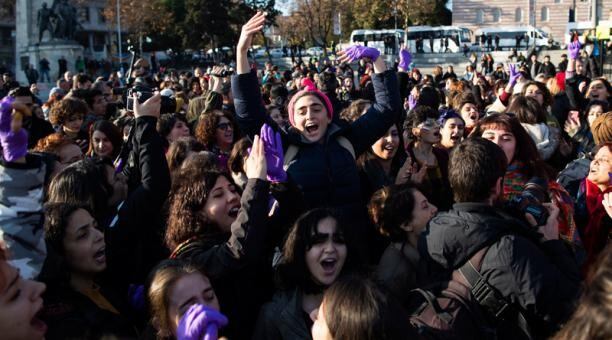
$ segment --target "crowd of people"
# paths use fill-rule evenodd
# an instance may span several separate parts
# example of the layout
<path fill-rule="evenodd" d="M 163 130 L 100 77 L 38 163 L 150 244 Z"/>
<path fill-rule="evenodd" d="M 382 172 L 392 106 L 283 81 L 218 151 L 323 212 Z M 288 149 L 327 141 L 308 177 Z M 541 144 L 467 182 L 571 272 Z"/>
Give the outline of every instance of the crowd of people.
<path fill-rule="evenodd" d="M 242 27 L 234 63 L 186 72 L 153 72 L 147 60 L 138 59 L 128 80 L 112 76 L 93 79 L 82 73 L 65 73 L 44 103 L 37 97 L 36 86 L 4 85 L 0 107 L 0 331 L 3 339 L 218 339 L 475 339 L 611 339 L 612 221 L 612 88 L 608 80 L 586 71 L 579 41 L 569 45 L 566 66 L 550 69 L 550 61 L 517 64 L 512 60 L 493 69 L 493 59 L 469 66 L 463 78 L 441 68 L 423 75 L 406 49 L 400 49 L 396 65 L 387 64 L 376 48 L 355 45 L 338 52 L 336 59 L 296 64 L 287 71 L 269 63 L 259 70 L 247 54 L 254 36 L 263 29 L 267 14 L 259 11 Z"/>

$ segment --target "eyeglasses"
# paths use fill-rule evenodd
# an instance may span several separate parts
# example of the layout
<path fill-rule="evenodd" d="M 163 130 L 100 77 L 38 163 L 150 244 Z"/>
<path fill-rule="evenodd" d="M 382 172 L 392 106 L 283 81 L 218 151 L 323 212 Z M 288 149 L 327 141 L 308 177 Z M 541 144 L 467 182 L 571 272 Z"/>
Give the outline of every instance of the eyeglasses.
<path fill-rule="evenodd" d="M 227 122 L 223 123 L 219 123 L 217 126 L 218 129 L 220 129 L 224 131 L 229 130 L 227 129 L 232 128 L 232 124 Z"/>

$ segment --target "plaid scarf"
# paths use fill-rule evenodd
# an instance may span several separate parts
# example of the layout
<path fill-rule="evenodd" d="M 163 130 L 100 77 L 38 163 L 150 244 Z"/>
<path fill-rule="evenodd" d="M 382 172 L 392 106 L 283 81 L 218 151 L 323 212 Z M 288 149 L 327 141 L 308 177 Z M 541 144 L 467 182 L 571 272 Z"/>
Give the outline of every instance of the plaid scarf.
<path fill-rule="evenodd" d="M 574 218 L 574 207 L 572 198 L 566 190 L 555 181 L 548 181 L 548 193 L 551 200 L 560 209 L 559 218 L 559 237 L 574 246 L 583 244 L 580 239 Z M 511 200 L 522 193 L 525 185 L 529 179 L 525 173 L 525 164 L 519 161 L 514 161 L 508 168 L 504 177 L 503 189 L 505 202 Z"/>

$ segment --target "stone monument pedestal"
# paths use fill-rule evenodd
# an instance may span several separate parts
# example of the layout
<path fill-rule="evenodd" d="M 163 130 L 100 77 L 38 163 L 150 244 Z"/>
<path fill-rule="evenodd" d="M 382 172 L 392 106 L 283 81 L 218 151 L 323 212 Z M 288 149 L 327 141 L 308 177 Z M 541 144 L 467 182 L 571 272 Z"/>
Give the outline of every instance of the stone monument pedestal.
<path fill-rule="evenodd" d="M 78 56 L 83 57 L 83 47 L 75 42 L 65 41 L 51 41 L 28 46 L 18 52 L 17 65 L 16 66 L 17 79 L 20 83 L 27 84 L 27 79 L 23 70 L 27 63 L 34 65 L 34 68 L 38 70 L 40 75 L 39 62 L 41 59 L 45 58 L 49 61 L 50 67 L 49 75 L 53 83 L 60 77 L 58 60 L 62 57 L 67 61 L 67 71 L 75 72 L 75 62 Z"/>
<path fill-rule="evenodd" d="M 24 69 L 28 64 L 32 64 L 41 76 L 39 61 L 45 57 L 49 62 L 50 69 L 49 76 L 54 83 L 58 76 L 58 60 L 63 56 L 67 62 L 67 70 L 74 72 L 77 57 L 83 57 L 83 47 L 74 40 L 74 33 L 78 28 L 76 8 L 71 0 L 17 0 L 16 5 L 16 40 L 15 59 L 16 63 L 15 72 L 16 80 L 23 85 L 28 84 Z"/>

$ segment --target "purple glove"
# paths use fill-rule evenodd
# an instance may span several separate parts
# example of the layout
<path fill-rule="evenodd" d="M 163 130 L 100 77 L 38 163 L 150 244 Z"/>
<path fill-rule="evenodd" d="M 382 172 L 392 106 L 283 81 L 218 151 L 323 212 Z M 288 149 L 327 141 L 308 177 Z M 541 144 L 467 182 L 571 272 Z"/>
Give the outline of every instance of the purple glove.
<path fill-rule="evenodd" d="M 405 71 L 408 71 L 411 62 L 412 56 L 409 51 L 405 49 L 401 49 L 399 57 L 400 57 L 399 65 L 397 65 Z"/>
<path fill-rule="evenodd" d="M 280 133 L 274 131 L 268 124 L 264 124 L 260 131 L 261 140 L 263 141 L 267 167 L 267 177 L 269 181 L 277 183 L 287 181 L 287 174 L 283 167 L 284 163 L 284 155 Z"/>
<path fill-rule="evenodd" d="M 514 86 L 517 82 L 521 74 L 516 68 L 516 65 L 512 64 L 510 64 L 509 67 L 510 72 L 509 79 L 509 85 Z"/>
<path fill-rule="evenodd" d="M 414 109 L 417 105 L 417 100 L 411 93 L 408 98 L 408 102 L 409 110 L 410 110 Z"/>
<path fill-rule="evenodd" d="M 177 330 L 177 340 L 216 340 L 218 336 L 218 329 L 228 324 L 228 319 L 221 313 L 209 307 L 199 304 L 193 304 L 180 320 Z"/>
<path fill-rule="evenodd" d="M 355 60 L 364 58 L 368 58 L 374 61 L 380 56 L 380 52 L 378 49 L 374 48 L 357 45 L 354 45 L 349 47 L 344 50 L 345 55 L 349 58 L 351 62 Z"/>
<path fill-rule="evenodd" d="M 568 45 L 568 51 L 570 60 L 571 59 L 578 59 L 580 53 L 581 45 L 579 41 L 577 40 Z"/>
<path fill-rule="evenodd" d="M 24 157 L 27 153 L 28 135 L 24 128 L 20 128 L 17 132 L 12 131 L 11 123 L 12 121 L 12 115 L 14 99 L 13 97 L 7 96 L 0 103 L 0 143 L 3 152 L 4 160 L 8 162 L 12 162 L 20 158 Z"/>

